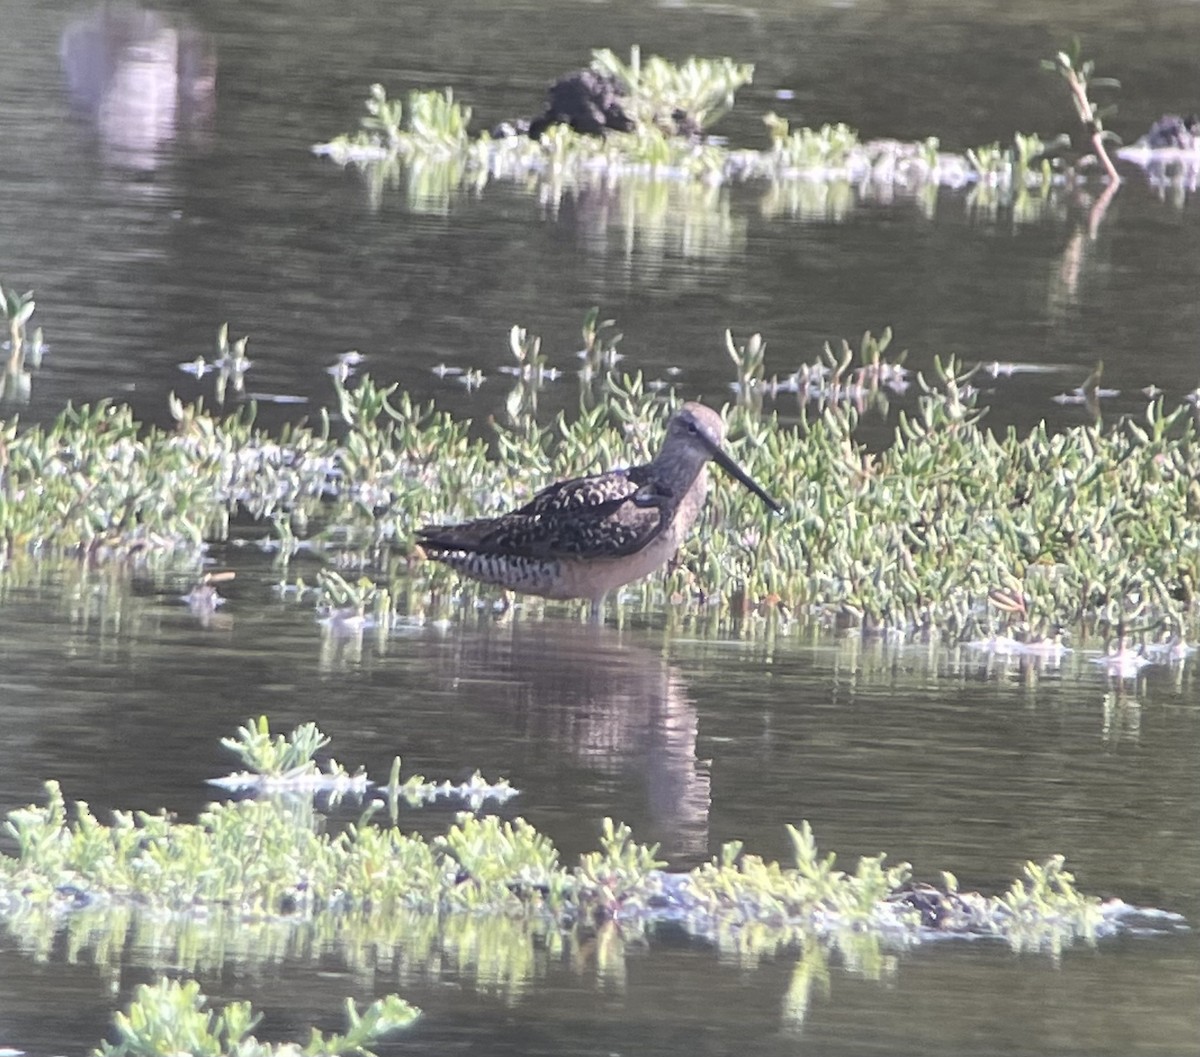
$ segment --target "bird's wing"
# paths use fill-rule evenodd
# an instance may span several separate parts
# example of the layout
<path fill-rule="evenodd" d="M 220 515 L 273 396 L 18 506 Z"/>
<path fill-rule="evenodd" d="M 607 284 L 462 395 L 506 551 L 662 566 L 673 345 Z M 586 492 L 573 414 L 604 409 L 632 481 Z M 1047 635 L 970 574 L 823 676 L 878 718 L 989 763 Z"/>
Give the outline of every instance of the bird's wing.
<path fill-rule="evenodd" d="M 669 522 L 674 505 L 673 498 L 637 468 L 555 483 L 537 493 L 527 504 L 508 514 L 449 526 L 427 526 L 418 532 L 418 542 L 432 550 L 463 550 L 540 559 L 618 557 L 641 551 Z"/>

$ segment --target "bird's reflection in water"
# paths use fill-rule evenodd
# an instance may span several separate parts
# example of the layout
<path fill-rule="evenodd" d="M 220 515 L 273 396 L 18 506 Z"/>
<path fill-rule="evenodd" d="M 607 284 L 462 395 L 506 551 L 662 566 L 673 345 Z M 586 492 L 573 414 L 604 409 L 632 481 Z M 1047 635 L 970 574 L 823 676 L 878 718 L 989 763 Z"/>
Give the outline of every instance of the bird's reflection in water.
<path fill-rule="evenodd" d="M 149 172 L 160 166 L 162 149 L 179 139 L 192 144 L 206 141 L 215 109 L 216 53 L 208 36 L 186 25 L 176 26 L 159 13 L 127 3 L 106 3 L 68 25 L 63 33 L 59 49 L 72 104 L 91 121 L 97 131 L 106 160 L 124 168 Z"/>
<path fill-rule="evenodd" d="M 633 827 L 638 841 L 660 844 L 660 855 L 676 866 L 707 860 L 710 778 L 707 762 L 696 759 L 698 715 L 680 671 L 659 652 L 630 642 L 611 629 L 546 621 L 492 628 L 482 637 L 466 637 L 451 657 L 460 693 L 478 680 L 479 692 L 493 697 L 494 707 L 506 709 L 524 737 L 549 751 L 565 753 L 588 769 L 617 778 L 628 788 L 645 788 L 647 818 Z M 621 814 L 614 806 L 597 805 L 602 814 Z"/>

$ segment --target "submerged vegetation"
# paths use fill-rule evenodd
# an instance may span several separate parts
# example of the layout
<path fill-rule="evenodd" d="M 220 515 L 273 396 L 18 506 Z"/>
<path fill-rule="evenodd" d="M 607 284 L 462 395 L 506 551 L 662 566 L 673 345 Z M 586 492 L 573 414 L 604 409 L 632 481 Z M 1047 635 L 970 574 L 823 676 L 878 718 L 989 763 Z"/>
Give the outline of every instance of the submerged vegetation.
<path fill-rule="evenodd" d="M 835 856 L 821 853 L 807 824 L 791 829 L 795 864 L 767 862 L 730 842 L 713 861 L 686 874 L 664 874 L 654 848 L 637 843 L 628 828 L 606 820 L 597 850 L 564 865 L 552 842 L 524 820 L 461 813 L 444 833 L 430 837 L 404 831 L 369 809 L 356 820 L 335 827 L 305 794 L 210 804 L 193 823 L 160 814 L 117 812 L 104 824 L 82 803 L 68 804 L 52 781 L 46 803 L 11 811 L 5 826 L 16 854 L 0 856 L 0 920 L 29 953 L 44 958 L 65 933 L 67 956 L 115 968 L 133 950 L 151 969 L 169 965 L 191 972 L 216 970 L 231 956 L 250 966 L 336 950 L 353 966 L 402 960 L 413 968 L 453 963 L 485 986 L 514 996 L 548 958 L 563 956 L 583 967 L 582 947 L 594 942 L 597 972 L 618 972 L 624 946 L 668 923 L 752 962 L 785 949 L 800 951 L 803 978 L 834 949 L 866 975 L 878 975 L 884 950 L 905 948 L 934 935 L 991 936 L 1018 950 L 1058 951 L 1066 945 L 1116 932 L 1132 908 L 1082 895 L 1057 856 L 1043 865 L 1026 864 L 1023 877 L 998 896 L 962 891 L 949 873 L 939 886 L 913 884 L 907 864 L 885 866 L 883 855 L 863 858 L 850 873 L 837 868 Z M 129 1014 L 118 1018 L 119 1045 L 101 1053 L 198 1052 L 268 1053 L 248 1034 L 255 1022 L 249 1008 L 237 1003 L 218 1016 L 207 1010 L 195 984 L 143 988 Z M 316 1035 L 304 1053 L 361 1051 L 377 1031 L 409 1022 L 416 1013 L 391 995 L 360 1015 L 351 1006 L 349 1035 L 329 1040 Z M 250 731 L 260 734 L 291 759 L 302 759 L 325 739 L 311 724 L 273 741 L 264 720 L 247 724 L 235 743 L 244 756 Z M 179 1043 L 194 1037 L 199 1050 Z"/>

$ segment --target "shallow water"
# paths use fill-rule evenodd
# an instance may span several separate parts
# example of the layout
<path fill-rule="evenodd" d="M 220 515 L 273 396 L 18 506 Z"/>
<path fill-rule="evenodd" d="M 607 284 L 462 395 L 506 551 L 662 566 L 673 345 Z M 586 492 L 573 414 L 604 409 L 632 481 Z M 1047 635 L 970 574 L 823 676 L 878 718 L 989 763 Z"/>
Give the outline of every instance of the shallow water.
<path fill-rule="evenodd" d="M 538 108 L 544 83 L 586 60 L 590 45 L 731 55 L 757 63 L 757 77 L 718 130 L 735 145 L 766 146 L 760 115 L 773 108 L 797 124 L 844 120 L 867 136 L 936 137 L 956 151 L 1031 129 L 1048 137 L 1070 125 L 1066 96 L 1036 65 L 1078 31 L 1101 70 L 1123 80 L 1114 128 L 1130 142 L 1160 113 L 1195 106 L 1184 94 L 1199 17 L 1193 6 L 1017 7 L 990 18 L 983 8 L 812 7 L 804 10 L 648 8 L 565 4 L 474 14 L 468 3 L 396 12 L 365 1 L 293 18 L 288 4 L 161 14 L 143 33 L 175 32 L 178 59 L 135 70 L 175 101 L 151 121 L 136 90 L 112 94 L 106 121 L 69 93 L 57 53 L 64 33 L 97 37 L 99 16 L 83 5 L 6 3 L 0 72 L 5 142 L 22 144 L 0 167 L 6 283 L 36 291 L 51 353 L 33 378 L 27 417 L 49 418 L 69 399 L 128 398 L 145 417 L 164 419 L 166 391 L 212 397 L 213 378 L 191 379 L 178 365 L 212 354 L 219 324 L 250 337 L 251 392 L 326 403 L 331 388 L 325 369 L 344 350 L 359 349 L 373 374 L 477 417 L 504 413 L 508 329 L 516 322 L 543 336 L 550 363 L 569 373 L 542 397 L 545 410 L 575 407 L 574 356 L 584 312 L 596 304 L 624 330 L 625 368 L 675 382 L 684 395 L 726 400 L 731 377 L 722 334 L 764 333 L 770 374 L 817 359 L 823 344 L 891 326 L 911 365 L 928 370 L 935 356 L 1051 366 L 1050 373 L 999 379 L 992 394 L 997 422 L 1080 421 L 1086 412 L 1053 404 L 1103 359 L 1114 412 L 1141 408 L 1144 385 L 1159 384 L 1174 401 L 1196 386 L 1197 212 L 1173 191 L 1152 189 L 1135 169 L 1099 223 L 1091 214 L 1098 188 L 1059 196 L 1043 211 L 981 210 L 966 192 L 942 192 L 930 218 L 911 201 L 849 200 L 838 210 L 798 188 L 781 196 L 762 186 L 727 188 L 706 204 L 677 188 L 584 194 L 553 209 L 507 184 L 435 199 L 388 190 L 374 209 L 360 178 L 308 153 L 309 145 L 355 127 L 369 82 L 379 79 L 397 96 L 410 88 L 449 85 L 475 110 L 477 127 Z M 483 368 L 490 377 L 475 394 L 430 372 L 437 365 Z M 305 408 L 267 403 L 269 417 L 296 417 Z M 131 32 L 110 15 L 109 35 Z"/>
<path fill-rule="evenodd" d="M 250 336 L 250 391 L 308 399 L 263 407 L 272 422 L 329 404 L 328 363 L 357 347 L 373 374 L 480 420 L 504 410 L 508 327 L 517 322 L 544 336 L 551 364 L 572 371 L 582 315 L 596 303 L 625 331 L 623 366 L 674 379 L 684 396 L 728 399 L 724 328 L 768 338 L 768 372 L 786 374 L 829 341 L 891 326 L 917 368 L 949 354 L 1050 368 L 996 379 L 988 398 L 998 424 L 1083 421 L 1085 411 L 1052 403 L 1103 358 L 1114 412 L 1139 408 L 1152 381 L 1175 400 L 1195 387 L 1199 221 L 1192 198 L 1131 177 L 1090 231 L 1096 186 L 1028 218 L 977 209 L 964 193 L 941 192 L 930 215 L 911 202 L 778 200 L 762 188 L 732 188 L 701 208 L 674 189 L 665 198 L 584 195 L 553 210 L 512 186 L 429 199 L 388 191 L 374 208 L 360 179 L 308 154 L 308 145 L 353 127 L 371 80 L 393 91 L 452 84 L 483 125 L 536 108 L 544 84 L 598 47 L 728 55 L 758 63 L 756 82 L 719 130 L 737 144 L 763 145 L 759 114 L 773 107 L 797 123 L 844 120 L 869 136 L 938 136 L 954 150 L 1032 128 L 1048 135 L 1068 125 L 1067 102 L 1035 66 L 1078 30 L 1101 72 L 1123 79 L 1116 128 L 1131 140 L 1164 110 L 1187 110 L 1200 10 L 1166 5 L 756 7 L 381 5 L 364 0 L 304 13 L 285 3 L 163 8 L 148 40 L 177 33 L 174 104 L 122 126 L 71 101 L 58 50 L 68 26 L 85 37 L 96 16 L 86 4 L 0 0 L 0 241 L 3 284 L 35 291 L 51 351 L 33 374 L 23 420 L 52 418 L 67 400 L 124 399 L 161 422 L 167 391 L 212 397 L 212 379 L 192 380 L 177 365 L 211 353 L 218 325 Z M 1200 722 L 1195 660 L 1117 680 L 1088 659 L 1105 645 L 1081 640 L 1059 664 L 754 626 L 732 629 L 653 612 L 595 632 L 554 606 L 545 621 L 462 612 L 452 624 L 338 639 L 319 628 L 308 605 L 279 599 L 262 556 L 230 548 L 215 557 L 238 572 L 225 607 L 204 623 L 178 601 L 192 580 L 80 569 L 13 576 L 0 605 L 0 811 L 30 802 L 51 776 L 95 809 L 165 807 L 190 818 L 214 793 L 203 781 L 234 766 L 218 740 L 261 712 L 280 730 L 310 719 L 332 736 L 336 758 L 383 778 L 394 754 L 428 777 L 507 776 L 523 793 L 508 806 L 551 834 L 566 858 L 594 847 L 602 818 L 624 819 L 680 868 L 703 860 L 731 838 L 770 858 L 790 855 L 783 823 L 806 819 L 844 865 L 884 849 L 929 881 L 952 869 L 964 887 L 996 891 L 1028 860 L 1063 852 L 1083 889 L 1200 918 L 1200 803 L 1194 793 Z M 264 951 L 200 976 L 213 999 L 248 998 L 267 1012 L 263 1034 L 305 1036 L 307 1024 L 338 1028 L 342 998 L 398 990 L 427 1012 L 415 1029 L 380 1052 L 613 1053 L 1195 1054 L 1200 1036 L 1200 941 L 1186 933 L 1020 957 L 993 943 L 944 943 L 896 954 L 869 972 L 833 957 L 826 971 L 787 952 L 756 967 L 670 934 L 606 963 L 601 943 L 500 985 L 472 967 L 353 963 L 334 951 L 313 959 Z M 132 941 L 112 968 L 89 947 L 73 959 L 63 936 L 39 954 L 0 933 L 0 1043 L 44 1054 L 87 1050 L 137 983 L 186 964 Z M 475 394 L 430 371 L 441 362 L 490 374 Z M 544 412 L 575 405 L 570 376 L 543 393 Z M 410 825 L 437 830 L 452 808 L 414 814 Z"/>
<path fill-rule="evenodd" d="M 560 609 L 539 620 L 468 615 L 452 626 L 336 639 L 305 608 L 273 600 L 268 571 L 244 567 L 217 626 L 201 627 L 168 584 L 99 584 L 94 576 L 10 594 L 0 612 L 6 679 L 0 801 L 9 808 L 35 798 L 40 780 L 53 775 L 103 817 L 107 807 L 168 808 L 188 817 L 215 793 L 202 782 L 233 766 L 217 742 L 252 714 L 266 712 L 278 730 L 311 718 L 333 737 L 332 754 L 381 778 L 398 752 L 407 772 L 460 779 L 476 768 L 509 778 L 522 794 L 502 811 L 525 816 L 555 839 L 565 858 L 593 848 L 604 816 L 626 820 L 641 839 L 660 840 L 672 866 L 691 866 L 732 838 L 769 857 L 790 857 L 783 822 L 811 821 L 821 845 L 846 865 L 881 850 L 912 862 L 919 879 L 953 870 L 964 888 L 1001 889 L 1028 860 L 1063 852 L 1085 891 L 1200 915 L 1200 818 L 1193 787 L 1200 723 L 1194 663 L 1147 667 L 1137 679 L 1115 680 L 1089 658 L 1101 645 L 1081 643 L 1058 663 L 997 658 L 973 651 L 747 629 L 743 638 L 713 637 L 690 627 L 590 628 Z M 801 1002 L 794 951 L 753 967 L 670 932 L 602 966 L 588 950 L 568 962 L 546 958 L 498 984 L 480 966 L 363 964 L 333 950 L 316 960 L 266 952 L 199 977 L 213 998 L 249 997 L 268 1012 L 267 1030 L 298 1033 L 303 1023 L 338 1024 L 340 997 L 398 990 L 427 1012 L 417 1028 L 384 1052 L 444 1052 L 446 1045 L 501 1052 L 727 1052 L 741 1041 L 763 1052 L 1036 1053 L 1185 1053 L 1196 1039 L 1200 941 L 1192 934 L 1102 941 L 1097 948 L 1017 956 L 994 942 L 953 941 L 891 954 L 874 970 L 829 959 L 827 981 Z M 0 940 L 0 999 L 7 1041 L 36 1053 L 77 1052 L 103 1032 L 108 1012 L 132 985 L 165 966 L 134 943 L 115 967 L 64 964 L 61 942 L 41 961 L 19 952 Z M 432 831 L 447 824 L 451 806 L 413 814 L 408 824 Z M 62 595 L 93 600 L 89 618 L 65 612 Z"/>

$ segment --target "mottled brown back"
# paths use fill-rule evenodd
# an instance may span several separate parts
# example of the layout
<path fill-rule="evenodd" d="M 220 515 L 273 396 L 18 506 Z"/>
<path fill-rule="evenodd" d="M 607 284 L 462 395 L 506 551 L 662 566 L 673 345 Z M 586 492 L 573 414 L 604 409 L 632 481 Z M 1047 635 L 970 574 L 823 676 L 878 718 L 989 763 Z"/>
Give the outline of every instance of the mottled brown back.
<path fill-rule="evenodd" d="M 668 525 L 677 501 L 660 482 L 654 480 L 643 466 L 553 484 L 541 491 L 525 506 L 502 516 L 446 526 L 426 526 L 417 533 L 417 541 L 432 553 L 464 550 L 482 554 L 498 554 L 539 559 L 621 557 L 641 550 Z"/>

